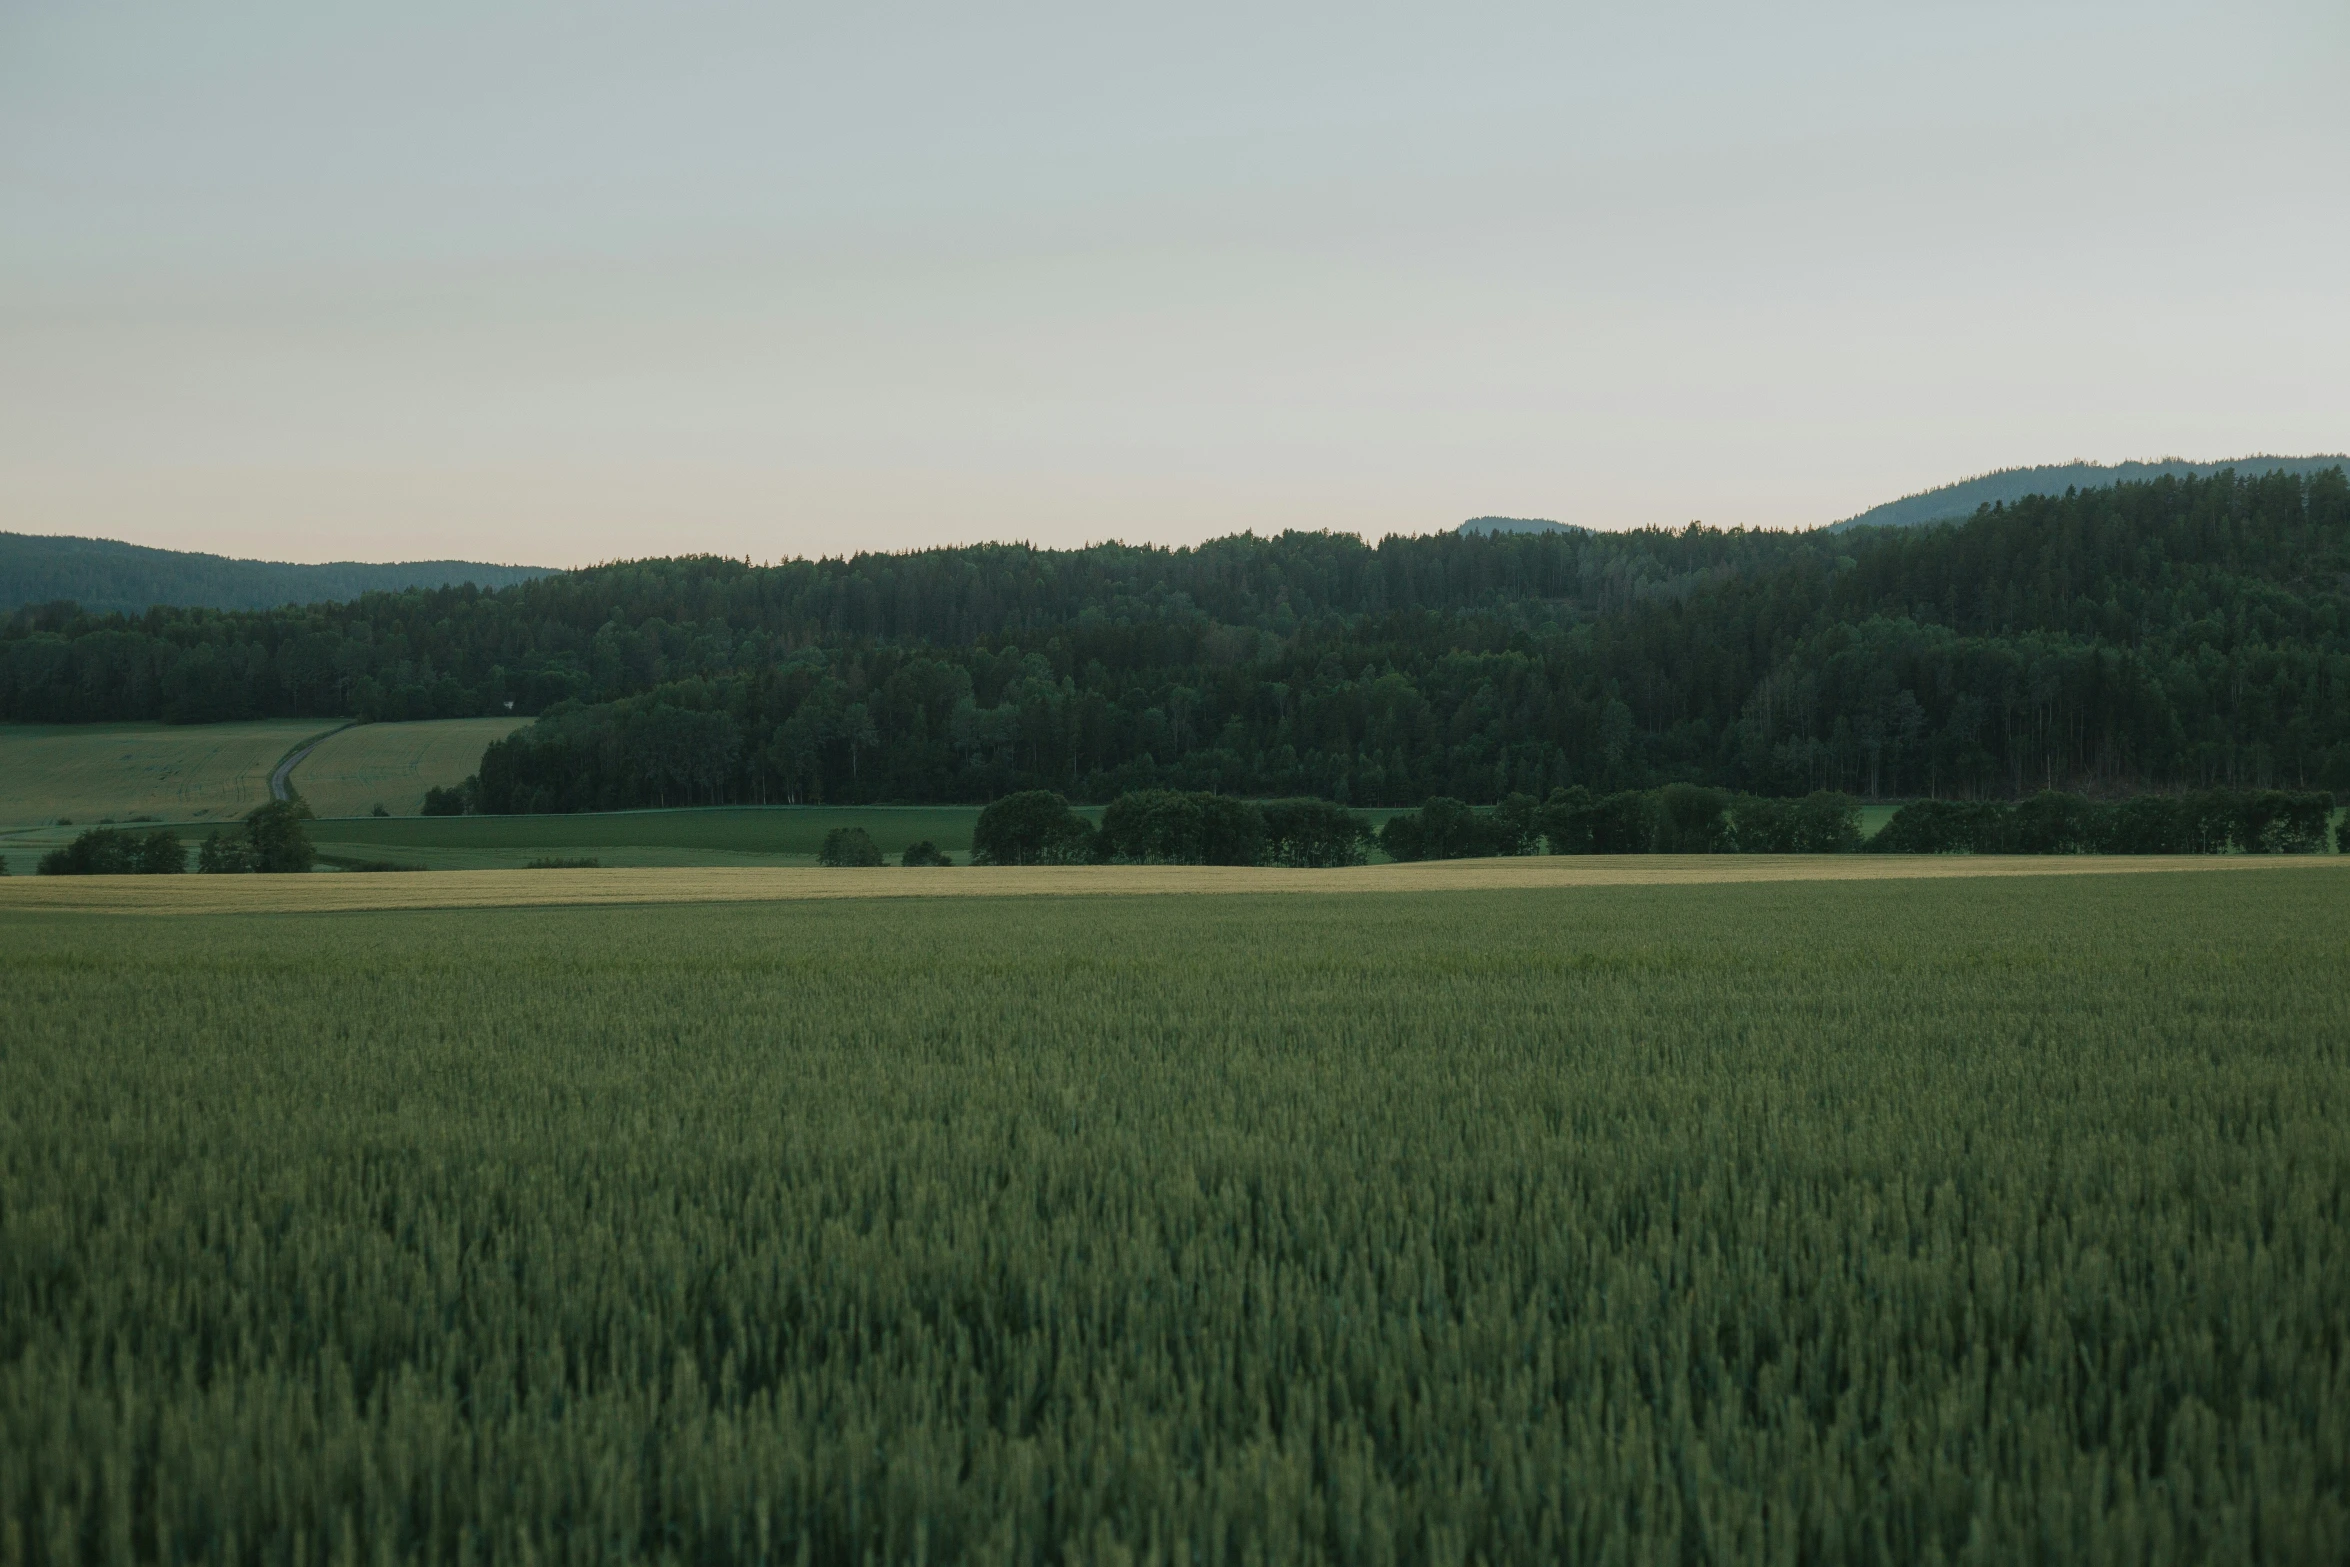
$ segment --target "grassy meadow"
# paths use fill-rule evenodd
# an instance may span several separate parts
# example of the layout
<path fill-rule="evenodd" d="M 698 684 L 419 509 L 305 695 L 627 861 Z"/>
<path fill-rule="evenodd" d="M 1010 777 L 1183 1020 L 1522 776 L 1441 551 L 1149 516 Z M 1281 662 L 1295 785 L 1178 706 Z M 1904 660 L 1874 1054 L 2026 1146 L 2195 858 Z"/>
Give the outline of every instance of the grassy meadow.
<path fill-rule="evenodd" d="M 84 828 L 110 816 L 119 822 L 136 816 L 177 823 L 231 820 L 268 800 L 268 775 L 289 750 L 335 726 L 332 720 L 273 720 L 188 726 L 136 723 L 41 726 L 0 724 L 0 830 L 52 827 L 62 816 Z"/>
<path fill-rule="evenodd" d="M 1958 1562 L 2337 1562 L 2350 1556 L 2350 1003 L 2340 882 L 2312 871 L 1186 897 L 957 898 L 138 918 L 0 904 L 10 983 L 0 1059 L 0 1545 L 9 1561 Z"/>
<path fill-rule="evenodd" d="M 397 817 L 414 817 L 420 811 L 427 788 L 453 786 L 478 769 L 484 748 L 531 721 L 509 717 L 361 724 L 330 736 L 295 767 L 291 782 L 320 818 L 365 816 L 378 804 Z"/>

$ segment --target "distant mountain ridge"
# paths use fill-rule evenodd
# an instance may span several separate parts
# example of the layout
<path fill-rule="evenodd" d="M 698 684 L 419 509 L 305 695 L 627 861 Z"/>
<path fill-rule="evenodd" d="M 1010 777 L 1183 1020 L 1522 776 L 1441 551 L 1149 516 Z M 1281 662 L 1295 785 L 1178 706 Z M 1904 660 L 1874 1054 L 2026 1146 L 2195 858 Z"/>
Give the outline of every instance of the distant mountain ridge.
<path fill-rule="evenodd" d="M 2350 464 L 2350 454 L 2284 457 L 2263 454 L 2217 462 L 2164 458 L 2148 462 L 2128 461 L 2111 465 L 2081 462 L 2000 470 L 1900 498 L 1831 525 L 1831 531 L 1872 526 L 1916 526 L 1968 518 L 1983 504 L 2015 502 L 2030 494 L 2061 496 L 2068 489 L 2107 488 L 2123 482 L 2143 482 L 2162 477 L 2200 477 L 2231 469 L 2248 478 L 2279 471 L 2302 477 Z"/>
<path fill-rule="evenodd" d="M 28 605 L 71 599 L 89 612 L 139 614 L 156 605 L 225 610 L 266 610 L 284 605 L 348 601 L 367 593 L 470 583 L 485 589 L 501 588 L 553 574 L 551 568 L 454 561 L 301 564 L 238 559 L 203 553 L 165 550 L 100 539 L 0 532 L 0 614 Z"/>

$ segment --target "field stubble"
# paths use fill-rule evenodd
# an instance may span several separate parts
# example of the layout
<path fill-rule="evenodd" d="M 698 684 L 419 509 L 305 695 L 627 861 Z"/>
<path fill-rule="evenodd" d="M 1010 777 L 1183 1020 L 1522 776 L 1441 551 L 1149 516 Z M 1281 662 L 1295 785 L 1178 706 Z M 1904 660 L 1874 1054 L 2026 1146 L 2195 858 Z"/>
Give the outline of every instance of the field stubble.
<path fill-rule="evenodd" d="M 13 988 L 0 1067 L 0 1528 L 13 1559 L 897 1561 L 2341 1561 L 2348 1552 L 2350 1230 L 2341 883 L 2293 874 L 2002 879 L 1256 898 L 933 900 L 138 921 L 0 911 Z"/>

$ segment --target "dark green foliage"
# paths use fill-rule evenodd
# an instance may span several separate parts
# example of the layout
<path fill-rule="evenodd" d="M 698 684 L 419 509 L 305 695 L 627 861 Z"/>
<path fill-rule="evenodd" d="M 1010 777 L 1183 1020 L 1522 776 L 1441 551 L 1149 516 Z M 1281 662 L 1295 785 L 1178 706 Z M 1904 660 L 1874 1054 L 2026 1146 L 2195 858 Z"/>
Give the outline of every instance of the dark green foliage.
<path fill-rule="evenodd" d="M 250 839 L 242 831 L 234 829 L 213 829 L 204 839 L 199 851 L 198 871 L 207 874 L 232 874 L 251 873 L 259 870 L 258 859 Z"/>
<path fill-rule="evenodd" d="M 1097 858 L 1096 832 L 1090 823 L 1072 811 L 1059 793 L 1039 790 L 1017 793 L 992 803 L 982 812 L 973 830 L 973 864 L 1002 866 L 1085 864 Z"/>
<path fill-rule="evenodd" d="M 2197 833 L 2189 802 L 2177 796 L 2142 795 L 2110 804 L 2103 809 L 2098 845 L 2101 853 L 2148 855 L 2212 852 L 2225 847 L 2227 835 L 2224 825 L 2216 835 L 2216 841 Z"/>
<path fill-rule="evenodd" d="M 1329 801 L 1307 799 L 1265 801 L 1260 807 L 1264 825 L 1264 864 L 1297 868 L 1312 868 L 1364 864 L 1372 834 L 1364 819 Z"/>
<path fill-rule="evenodd" d="M 1904 805 L 1865 845 L 1871 853 L 1921 853 L 1993 852 L 1999 839 L 1999 828 L 2005 809 L 1995 802 L 1923 800 Z"/>
<path fill-rule="evenodd" d="M 2350 1025 L 2336 872 L 2303 872 L 1388 896 L 970 899 L 154 920 L 0 912 L 10 983 L 0 1070 L 0 1536 L 9 1562 L 1099 1563 L 2273 1563 L 2348 1561 Z"/>
<path fill-rule="evenodd" d="M 1255 804 L 1212 793 L 1153 790 L 1123 794 L 1103 812 L 1097 851 L 1103 862 L 1130 864 L 1197 864 L 1242 866 L 1262 863 L 1266 849 L 1266 822 Z"/>
<path fill-rule="evenodd" d="M 2003 808 L 1994 846 L 2001 852 L 2031 854 L 2068 854 L 2094 852 L 2104 835 L 2101 808 L 2080 796 L 2054 791 L 2045 791 Z"/>
<path fill-rule="evenodd" d="M 885 862 L 882 852 L 862 827 L 837 827 L 828 832 L 819 851 L 818 862 L 822 866 L 840 868 L 866 868 L 882 866 Z"/>
<path fill-rule="evenodd" d="M 1358 539 L 1336 535 L 1239 536 L 1180 551 L 1112 546 L 1057 553 L 998 546 L 752 567 L 715 558 L 644 562 L 563 574 L 488 594 L 460 588 L 261 614 L 159 611 L 136 620 L 30 610 L 0 624 L 0 720 L 351 715 L 379 719 L 519 712 L 542 720 L 484 755 L 478 809 L 501 813 L 723 803 L 977 802 L 1040 787 L 1096 803 L 1147 788 L 1402 806 L 1437 796 L 1481 803 L 1579 785 L 1598 797 L 1682 780 L 1762 795 L 2014 797 L 2047 786 L 2093 795 L 2267 786 L 2350 787 L 2350 481 L 2334 475 L 2172 479 L 2017 502 L 1951 527 L 1798 534 L 1709 530 Z"/>
<path fill-rule="evenodd" d="M 1495 853 L 1497 835 L 1482 815 L 1460 800 L 1437 796 L 1426 801 L 1418 811 L 1392 816 L 1379 831 L 1379 845 L 1391 859 L 1404 862 L 1482 857 Z"/>
<path fill-rule="evenodd" d="M 191 606 L 220 610 L 253 610 L 354 599 L 361 595 L 469 583 L 491 589 L 548 575 L 546 569 L 451 561 L 386 564 L 361 563 L 297 564 L 235 559 L 202 553 L 165 550 L 100 539 L 0 532 L 0 612 L 37 603 L 52 617 L 69 619 L 82 610 L 142 616 L 152 605 Z"/>
<path fill-rule="evenodd" d="M 1717 853 L 1846 853 L 1860 846 L 1859 804 L 1850 796 L 1823 790 L 1799 800 L 1757 798 L 1691 785 L 1669 785 L 1657 791 L 1622 791 L 1598 799 L 1579 787 L 1555 791 L 1536 817 L 1552 854 Z"/>
<path fill-rule="evenodd" d="M 389 817 L 391 813 L 380 802 L 372 806 L 369 813 L 373 817 L 383 818 Z M 429 788 L 427 792 L 428 804 L 432 794 L 438 791 Z"/>
<path fill-rule="evenodd" d="M 1838 792 L 1820 791 L 1796 801 L 1743 796 L 1729 805 L 1730 828 L 1737 850 L 1751 853 L 1832 853 L 1856 851 L 1862 843 L 1859 802 Z"/>
<path fill-rule="evenodd" d="M 37 866 L 41 875 L 90 875 L 175 874 L 185 871 L 185 850 L 177 836 L 165 829 L 143 834 L 110 827 L 98 827 L 81 832 L 70 845 L 43 855 Z"/>
<path fill-rule="evenodd" d="M 298 799 L 289 801 L 272 801 L 246 814 L 243 828 L 255 854 L 255 869 L 261 873 L 278 874 L 309 872 L 316 857 L 303 824 L 313 818 L 309 807 Z"/>
<path fill-rule="evenodd" d="M 530 869 L 593 869 L 602 867 L 600 860 L 593 857 L 539 857 L 528 860 L 523 868 Z"/>
<path fill-rule="evenodd" d="M 1502 856 L 1523 856 L 1542 853 L 1541 804 L 1532 795 L 1514 791 L 1498 802 L 1485 819 L 1492 846 L 1490 853 Z"/>
<path fill-rule="evenodd" d="M 1836 853 L 1859 847 L 1859 802 L 1839 793 L 1821 790 L 1801 800 L 1756 798 L 1692 785 L 1670 785 L 1656 791 L 1622 791 L 1600 798 L 1579 787 L 1557 790 L 1536 815 L 1543 836 L 1553 854 L 1718 853 Z"/>
<path fill-rule="evenodd" d="M 2323 853 L 2334 799 L 2325 792 L 2211 790 L 2183 796 L 2141 796 L 2108 804 L 2052 790 L 2013 804 L 1995 801 L 1915 801 L 1903 807 L 1865 847 L 1875 852 L 1906 853 L 2104 854 Z"/>
<path fill-rule="evenodd" d="M 951 867 L 954 863 L 951 857 L 933 842 L 925 838 L 907 846 L 901 855 L 901 866 L 908 868 L 925 867 Z"/>
<path fill-rule="evenodd" d="M 1722 853 L 1739 847 L 1728 814 L 1733 799 L 1728 791 L 1687 784 L 1671 784 L 1658 791 L 1655 811 L 1656 853 Z"/>
<path fill-rule="evenodd" d="M 1594 800 L 1585 807 L 1581 823 L 1567 823 L 1568 842 L 1587 846 L 1570 852 L 1605 854 L 1652 853 L 1657 838 L 1658 802 L 1655 791 L 1620 791 Z"/>
<path fill-rule="evenodd" d="M 2312 792 L 2262 791 L 2240 795 L 2239 813 L 2233 839 L 2243 852 L 2268 853 L 2296 853 L 2323 852 L 2335 801 L 2330 793 Z"/>
<path fill-rule="evenodd" d="M 457 816 L 469 814 L 473 811 L 478 783 L 476 779 L 469 778 L 459 785 L 428 787 L 420 813 L 427 816 Z M 376 814 L 388 814 L 379 810 Z"/>
<path fill-rule="evenodd" d="M 209 832 L 199 852 L 199 871 L 207 873 L 255 873 L 288 874 L 309 872 L 318 858 L 304 826 L 313 816 L 307 805 L 298 800 L 273 801 L 247 813 L 239 829 Z"/>

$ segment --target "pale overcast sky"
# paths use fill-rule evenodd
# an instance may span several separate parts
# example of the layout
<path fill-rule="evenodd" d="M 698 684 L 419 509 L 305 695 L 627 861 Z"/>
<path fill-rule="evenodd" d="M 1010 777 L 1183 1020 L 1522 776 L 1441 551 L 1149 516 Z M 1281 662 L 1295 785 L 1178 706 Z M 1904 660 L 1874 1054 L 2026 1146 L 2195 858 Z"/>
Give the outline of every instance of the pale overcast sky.
<path fill-rule="evenodd" d="M 2350 7 L 2337 0 L 2201 3 L 845 6 L 547 3 L 282 4 L 0 0 L 0 527 L 286 559 L 462 557 L 553 564 L 701 549 L 760 558 L 988 539 L 1187 542 L 1248 528 L 1423 532 L 1492 512 L 1584 523 L 1809 526 L 1975 471 L 2036 462 L 2350 447 Z"/>

